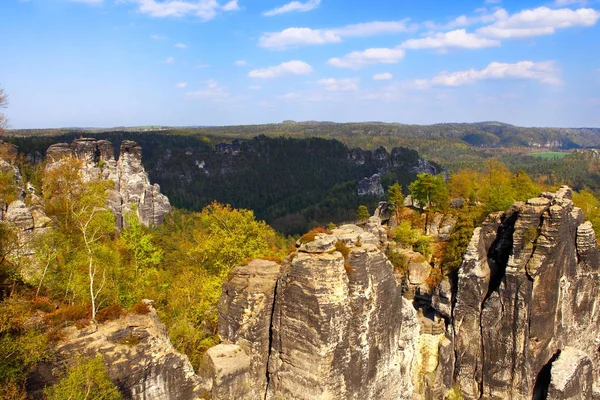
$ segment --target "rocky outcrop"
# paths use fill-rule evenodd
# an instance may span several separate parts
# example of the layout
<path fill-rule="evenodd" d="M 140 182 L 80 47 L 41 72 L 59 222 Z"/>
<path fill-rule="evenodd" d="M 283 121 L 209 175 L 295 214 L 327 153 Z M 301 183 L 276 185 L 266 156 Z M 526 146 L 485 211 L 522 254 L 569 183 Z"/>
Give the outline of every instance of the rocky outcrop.
<path fill-rule="evenodd" d="M 385 193 L 384 189 L 381 183 L 381 174 L 374 174 L 369 178 L 365 178 L 360 181 L 358 185 L 358 196 L 365 196 L 384 197 Z"/>
<path fill-rule="evenodd" d="M 546 193 L 525 203 L 516 203 L 509 211 L 491 215 L 481 227 L 476 229 L 459 270 L 452 319 L 452 333 L 456 357 L 454 374 L 465 399 L 520 399 L 543 398 L 541 393 L 557 393 L 554 398 L 592 398 L 582 395 L 598 385 L 598 378 L 600 331 L 598 327 L 600 286 L 599 273 L 599 256 L 596 238 L 589 222 L 585 222 L 581 210 L 573 206 L 570 189 L 564 187 L 555 193 Z M 587 388 L 574 397 L 575 387 Z M 594 366 L 594 374 L 588 374 L 585 369 Z"/>
<path fill-rule="evenodd" d="M 159 320 L 155 310 L 150 305 L 148 314 L 131 314 L 100 325 L 92 325 L 80 330 L 75 327 L 70 327 L 63 330 L 63 337 L 57 345 L 54 358 L 51 362 L 40 366 L 34 373 L 30 380 L 30 392 L 41 391 L 43 386 L 55 383 L 66 367 L 79 357 L 91 357 L 102 355 L 110 378 L 120 391 L 125 399 L 146 400 L 198 399 L 204 393 L 199 378 L 195 373 L 187 357 L 177 352 L 169 340 L 166 328 Z"/>
<path fill-rule="evenodd" d="M 413 388 L 411 376 L 420 326 L 414 308 L 401 295 L 401 290 L 393 276 L 393 267 L 379 249 L 380 238 L 353 225 L 345 225 L 328 234 L 317 234 L 313 240 L 299 244 L 299 248 L 281 268 L 275 263 L 259 261 L 235 269 L 225 285 L 220 305 L 220 335 L 227 347 L 216 347 L 210 350 L 224 355 L 219 361 L 215 355 L 208 355 L 207 365 L 223 365 L 222 372 L 237 359 L 244 368 L 232 368 L 230 373 L 238 379 L 229 379 L 213 367 L 207 367 L 213 398 L 249 398 L 292 399 L 410 399 Z M 240 392 L 243 382 L 253 382 L 244 392 Z"/>
<path fill-rule="evenodd" d="M 122 228 L 124 221 L 124 215 L 135 209 L 141 222 L 148 226 L 162 223 L 166 214 L 170 212 L 171 208 L 168 198 L 160 193 L 160 187 L 156 184 L 150 184 L 147 174 L 142 164 L 142 148 L 132 141 L 124 140 L 120 146 L 119 159 L 115 160 L 113 145 L 108 141 L 89 138 L 77 139 L 71 144 L 61 143 L 50 146 L 47 151 L 48 168 L 53 168 L 65 157 L 74 157 L 82 161 L 82 175 L 84 180 L 90 180 L 100 178 L 113 181 L 116 187 L 108 195 L 109 207 L 116 217 L 117 226 Z"/>

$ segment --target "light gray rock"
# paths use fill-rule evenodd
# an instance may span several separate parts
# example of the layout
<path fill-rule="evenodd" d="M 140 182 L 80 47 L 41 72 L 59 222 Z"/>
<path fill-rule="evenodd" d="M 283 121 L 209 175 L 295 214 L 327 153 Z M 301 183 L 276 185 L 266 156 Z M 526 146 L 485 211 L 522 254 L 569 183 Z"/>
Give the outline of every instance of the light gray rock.
<path fill-rule="evenodd" d="M 358 185 L 358 196 L 367 196 L 384 197 L 385 193 L 384 189 L 381 183 L 381 174 L 375 174 L 370 177 L 366 177 L 361 180 Z"/>
<path fill-rule="evenodd" d="M 594 369 L 593 364 L 589 357 L 583 351 L 570 347 L 565 347 L 561 352 L 557 360 L 552 363 L 551 368 L 551 378 L 547 396 L 547 400 L 587 400 L 593 398 L 592 386 Z"/>

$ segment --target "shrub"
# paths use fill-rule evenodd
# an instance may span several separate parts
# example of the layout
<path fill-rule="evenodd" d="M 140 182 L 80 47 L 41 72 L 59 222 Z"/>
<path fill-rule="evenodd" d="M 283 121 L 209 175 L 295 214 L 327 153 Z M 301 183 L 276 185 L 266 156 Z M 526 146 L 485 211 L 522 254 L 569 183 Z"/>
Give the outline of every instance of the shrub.
<path fill-rule="evenodd" d="M 45 318 L 48 323 L 54 326 L 60 327 L 64 327 L 72 324 L 77 321 L 91 318 L 90 306 L 86 304 L 75 304 L 61 307 L 52 313 L 45 316 Z"/>
<path fill-rule="evenodd" d="M 316 227 L 311 230 L 305 234 L 300 238 L 300 242 L 303 243 L 307 243 L 311 242 L 315 239 L 318 234 L 331 234 L 332 232 L 322 227 Z"/>
<path fill-rule="evenodd" d="M 405 255 L 396 251 L 389 251 L 387 255 L 388 260 L 392 263 L 395 272 L 405 274 L 408 268 L 409 258 Z"/>
<path fill-rule="evenodd" d="M 144 315 L 149 313 L 150 312 L 150 308 L 145 302 L 141 301 L 132 306 L 131 311 L 136 314 L 140 315 Z"/>
<path fill-rule="evenodd" d="M 49 313 L 55 310 L 55 307 L 47 297 L 38 297 L 31 302 L 31 307 L 33 310 L 37 310 L 41 311 L 45 313 Z"/>
<path fill-rule="evenodd" d="M 350 265 L 348 260 L 350 252 L 350 248 L 344 244 L 345 243 L 339 240 L 335 243 L 335 250 L 341 253 L 344 259 L 344 266 L 347 273 L 350 273 L 354 271 L 354 268 Z"/>
<path fill-rule="evenodd" d="M 44 390 L 48 400 L 88 399 L 105 400 L 115 400 L 123 398 L 109 377 L 101 355 L 94 358 L 79 359 L 73 367 L 69 368 L 65 376 L 56 384 Z"/>
<path fill-rule="evenodd" d="M 96 315 L 96 320 L 101 323 L 108 321 L 117 319 L 123 315 L 124 311 L 119 305 L 113 304 L 99 311 Z"/>

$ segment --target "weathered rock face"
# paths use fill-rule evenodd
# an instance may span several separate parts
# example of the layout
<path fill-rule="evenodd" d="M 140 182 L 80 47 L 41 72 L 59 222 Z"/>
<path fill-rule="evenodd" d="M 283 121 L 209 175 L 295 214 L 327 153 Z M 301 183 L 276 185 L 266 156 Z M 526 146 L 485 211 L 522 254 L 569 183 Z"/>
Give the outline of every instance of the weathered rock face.
<path fill-rule="evenodd" d="M 589 222 L 584 222 L 582 211 L 572 205 L 570 188 L 561 188 L 556 194 L 546 193 L 525 203 L 517 203 L 508 212 L 491 215 L 481 228 L 476 229 L 459 271 L 452 325 L 456 358 L 455 377 L 466 399 L 518 399 L 545 398 L 543 393 L 555 393 L 552 398 L 589 398 L 592 386 L 597 387 L 599 376 L 598 372 L 600 333 L 598 326 L 600 285 L 599 272 L 599 256 L 596 238 Z M 594 365 L 594 374 L 585 372 Z"/>
<path fill-rule="evenodd" d="M 374 174 L 369 178 L 365 178 L 360 181 L 358 187 L 358 196 L 369 196 L 384 197 L 385 193 L 384 189 L 381 183 L 381 174 Z"/>
<path fill-rule="evenodd" d="M 74 327 L 67 328 L 63 331 L 65 336 L 57 345 L 55 358 L 50 365 L 44 365 L 35 372 L 30 381 L 42 387 L 29 389 L 33 391 L 40 390 L 46 385 L 54 383 L 64 367 L 79 357 L 102 355 L 108 371 L 109 376 L 126 399 L 147 400 L 198 399 L 203 392 L 200 379 L 195 373 L 187 357 L 177 352 L 169 340 L 165 326 L 159 320 L 154 309 L 150 306 L 150 313 L 143 315 L 128 315 L 117 320 L 79 330 Z"/>
<path fill-rule="evenodd" d="M 313 241 L 301 244 L 291 261 L 283 265 L 280 273 L 278 264 L 262 261 L 236 268 L 225 285 L 220 307 L 220 335 L 226 344 L 243 348 L 243 356 L 234 348 L 212 348 L 228 356 L 221 357 L 224 371 L 234 358 L 244 361 L 244 354 L 250 360 L 246 369 L 231 371 L 239 379 L 231 380 L 214 372 L 215 368 L 207 368 L 212 377 L 212 395 L 219 399 L 236 394 L 237 398 L 298 399 L 410 399 L 413 389 L 411 377 L 413 361 L 416 355 L 419 326 L 414 308 L 401 295 L 401 291 L 392 274 L 393 267 L 378 248 L 379 238 L 353 225 L 346 225 L 328 234 L 318 234 Z M 336 248 L 336 242 L 347 246 L 346 258 Z M 252 383 L 245 393 L 239 392 L 247 381 Z M 209 365 L 218 357 L 210 356 Z"/>
<path fill-rule="evenodd" d="M 50 146 L 47 153 L 50 169 L 64 157 L 76 157 L 82 161 L 82 172 L 84 180 L 101 178 L 111 180 L 115 183 L 115 189 L 109 193 L 109 207 L 116 217 L 117 225 L 122 228 L 124 215 L 135 207 L 140 221 L 148 226 L 162 223 L 166 214 L 170 212 L 171 208 L 168 198 L 160 193 L 160 188 L 157 184 L 151 185 L 141 161 L 141 147 L 132 141 L 126 140 L 121 143 L 119 159 L 115 161 L 113 146 L 109 141 L 85 138 L 76 140 L 71 144 L 61 143 Z"/>

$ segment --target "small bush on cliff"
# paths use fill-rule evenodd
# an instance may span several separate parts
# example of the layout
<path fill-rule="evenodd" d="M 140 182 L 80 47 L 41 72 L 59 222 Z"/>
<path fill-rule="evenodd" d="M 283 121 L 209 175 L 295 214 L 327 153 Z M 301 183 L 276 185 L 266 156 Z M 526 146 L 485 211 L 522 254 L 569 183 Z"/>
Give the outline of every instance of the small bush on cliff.
<path fill-rule="evenodd" d="M 305 234 L 300 238 L 300 242 L 304 244 L 305 243 L 313 242 L 318 234 L 331 234 L 332 232 L 331 230 L 323 228 L 324 227 L 316 227 L 311 230 Z"/>
<path fill-rule="evenodd" d="M 394 231 L 393 235 L 396 242 L 404 246 L 409 247 L 427 257 L 431 256 L 433 249 L 433 238 L 422 234 L 420 230 L 412 228 L 410 222 L 406 221 L 402 221 Z"/>
<path fill-rule="evenodd" d="M 444 400 L 463 400 L 463 397 L 461 392 L 458 386 L 456 386 L 456 385 L 446 392 L 444 396 Z"/>
<path fill-rule="evenodd" d="M 66 375 L 56 384 L 44 390 L 48 400 L 92 399 L 99 400 L 112 400 L 123 399 L 120 393 L 109 377 L 101 356 L 98 356 L 90 359 L 80 359 L 73 367 L 69 368 Z"/>
<path fill-rule="evenodd" d="M 347 273 L 350 273 L 354 271 L 354 268 L 350 265 L 348 260 L 350 252 L 350 248 L 344 244 L 345 243 L 339 240 L 335 243 L 335 247 L 336 251 L 340 252 L 342 255 L 344 259 L 344 266 Z"/>

